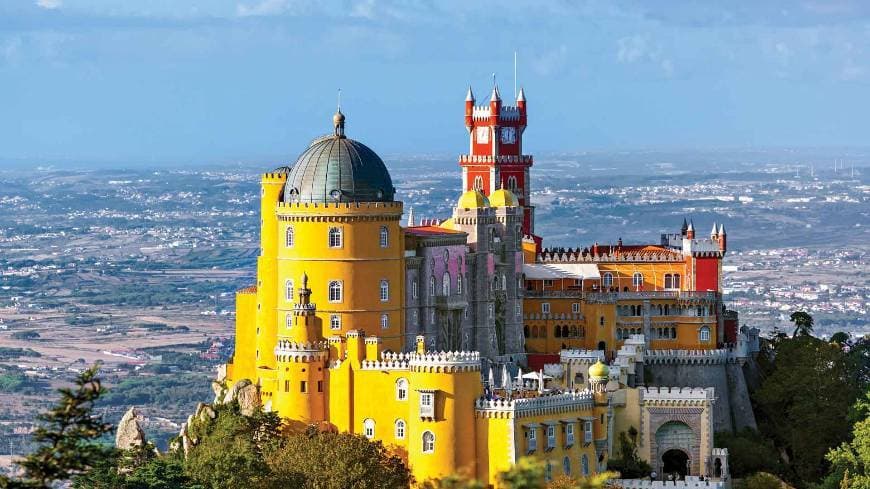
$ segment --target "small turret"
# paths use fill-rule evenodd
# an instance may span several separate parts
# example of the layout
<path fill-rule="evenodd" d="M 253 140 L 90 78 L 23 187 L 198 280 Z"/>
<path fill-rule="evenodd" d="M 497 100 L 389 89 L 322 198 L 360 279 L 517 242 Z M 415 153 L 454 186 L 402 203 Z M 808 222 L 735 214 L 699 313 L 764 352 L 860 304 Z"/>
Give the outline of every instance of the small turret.
<path fill-rule="evenodd" d="M 711 232 L 711 239 L 715 241 L 718 240 L 718 227 L 716 223 L 714 221 L 713 226 Z"/>
<path fill-rule="evenodd" d="M 687 228 L 685 236 L 689 239 L 694 239 L 695 237 L 695 231 L 694 226 L 692 221 L 690 221 Z"/>
<path fill-rule="evenodd" d="M 517 107 L 520 113 L 520 124 L 525 127 L 526 123 L 526 100 L 523 87 L 522 89 L 521 87 L 517 96 Z"/>
<path fill-rule="evenodd" d="M 723 253 L 727 251 L 727 241 L 726 232 L 723 224 L 721 224 L 719 228 L 718 235 L 718 241 L 720 249 Z"/>
<path fill-rule="evenodd" d="M 681 234 L 682 236 L 686 236 L 688 228 L 688 223 L 686 218 L 685 217 L 681 228 Z"/>
<path fill-rule="evenodd" d="M 502 103 L 497 85 L 494 85 L 491 96 L 490 101 L 490 123 L 493 125 L 498 125 L 499 121 L 501 105 Z"/>
<path fill-rule="evenodd" d="M 465 123 L 466 127 L 470 130 L 473 126 L 473 114 L 475 99 L 471 86 L 469 86 L 467 94 L 465 100 Z"/>
<path fill-rule="evenodd" d="M 413 211 L 413 207 L 410 207 L 409 210 L 407 220 L 407 227 L 414 227 L 415 225 L 415 220 Z"/>

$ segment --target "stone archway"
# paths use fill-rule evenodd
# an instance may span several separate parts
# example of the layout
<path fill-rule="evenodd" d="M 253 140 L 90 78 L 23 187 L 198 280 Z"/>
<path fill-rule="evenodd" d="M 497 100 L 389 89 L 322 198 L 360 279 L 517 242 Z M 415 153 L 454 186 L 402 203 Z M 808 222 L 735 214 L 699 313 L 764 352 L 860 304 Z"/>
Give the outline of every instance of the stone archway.
<path fill-rule="evenodd" d="M 692 460 L 692 455 L 696 453 L 697 444 L 694 431 L 689 425 L 682 421 L 671 420 L 661 424 L 655 432 L 656 460 L 659 472 L 664 476 L 677 472 L 682 478 L 692 473 L 693 462 L 697 464 L 698 460 Z"/>
<path fill-rule="evenodd" d="M 680 480 L 685 479 L 685 476 L 688 475 L 690 466 L 688 453 L 680 449 L 669 449 L 663 453 L 661 458 L 662 470 L 662 475 L 666 478 L 672 474 L 678 474 Z"/>

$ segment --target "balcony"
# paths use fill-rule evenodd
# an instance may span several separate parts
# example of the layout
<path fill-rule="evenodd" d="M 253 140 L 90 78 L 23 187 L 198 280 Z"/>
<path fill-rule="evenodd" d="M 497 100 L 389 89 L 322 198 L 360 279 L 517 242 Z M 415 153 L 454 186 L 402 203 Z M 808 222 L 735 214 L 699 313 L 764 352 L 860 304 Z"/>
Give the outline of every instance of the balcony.
<path fill-rule="evenodd" d="M 453 310 L 457 310 L 465 309 L 468 304 L 464 295 L 454 294 L 445 296 L 443 295 L 439 295 L 435 297 L 435 307 L 440 309 Z"/>
<path fill-rule="evenodd" d="M 523 290 L 523 298 L 567 298 L 582 299 L 584 295 L 583 291 L 579 290 Z"/>

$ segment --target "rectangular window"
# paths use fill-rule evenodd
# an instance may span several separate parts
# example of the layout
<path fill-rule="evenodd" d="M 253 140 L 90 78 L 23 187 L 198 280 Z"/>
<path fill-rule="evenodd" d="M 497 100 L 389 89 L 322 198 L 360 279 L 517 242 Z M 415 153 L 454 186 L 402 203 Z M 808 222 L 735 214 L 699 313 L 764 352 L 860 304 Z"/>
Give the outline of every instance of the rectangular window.
<path fill-rule="evenodd" d="M 576 314 L 580 313 L 580 303 L 572 303 L 572 313 Z"/>
<path fill-rule="evenodd" d="M 541 305 L 542 313 L 545 314 L 549 314 L 550 312 L 550 303 L 542 303 Z"/>
<path fill-rule="evenodd" d="M 285 380 L 284 383 L 284 392 L 289 392 L 290 386 L 290 382 L 289 380 Z"/>
<path fill-rule="evenodd" d="M 527 450 L 530 452 L 537 450 L 536 428 L 530 428 L 527 433 Z"/>
<path fill-rule="evenodd" d="M 323 381 L 319 380 L 317 382 L 317 392 L 322 393 L 323 391 Z"/>
<path fill-rule="evenodd" d="M 493 318 L 494 316 L 494 306 L 493 304 L 489 304 L 488 307 L 488 316 L 489 318 Z"/>
<path fill-rule="evenodd" d="M 305 381 L 300 381 L 300 392 L 302 393 L 306 393 L 307 391 L 307 382 Z"/>
<path fill-rule="evenodd" d="M 330 248 L 341 248 L 343 244 L 342 233 L 342 229 L 339 227 L 331 227 L 328 231 L 328 244 Z"/>
<path fill-rule="evenodd" d="M 543 281 L 543 287 L 548 288 L 548 287 L 552 287 L 554 282 L 552 281 L 554 280 L 546 279 L 544 280 Z"/>
<path fill-rule="evenodd" d="M 574 444 L 574 427 L 573 423 L 570 423 L 566 425 L 566 446 L 570 446 Z"/>
<path fill-rule="evenodd" d="M 547 448 L 550 449 L 554 448 L 556 444 L 555 426 L 551 425 L 547 425 Z"/>
<path fill-rule="evenodd" d="M 591 421 L 587 421 L 583 424 L 585 424 L 584 437 L 584 442 L 587 443 L 591 443 L 593 438 L 593 425 Z"/>
<path fill-rule="evenodd" d="M 430 392 L 425 393 L 421 393 L 420 398 L 420 416 L 427 418 L 434 418 L 434 393 Z"/>
<path fill-rule="evenodd" d="M 414 280 L 411 285 L 412 294 L 412 298 L 417 300 L 418 296 L 418 283 Z"/>

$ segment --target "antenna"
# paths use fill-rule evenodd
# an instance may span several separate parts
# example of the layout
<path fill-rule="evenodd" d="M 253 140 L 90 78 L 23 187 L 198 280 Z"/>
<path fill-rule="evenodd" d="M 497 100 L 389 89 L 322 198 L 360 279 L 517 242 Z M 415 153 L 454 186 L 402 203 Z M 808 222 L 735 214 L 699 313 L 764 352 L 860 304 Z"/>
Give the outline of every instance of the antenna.
<path fill-rule="evenodd" d="M 517 52 L 515 49 L 514 54 L 514 99 L 518 98 L 517 97 Z"/>

